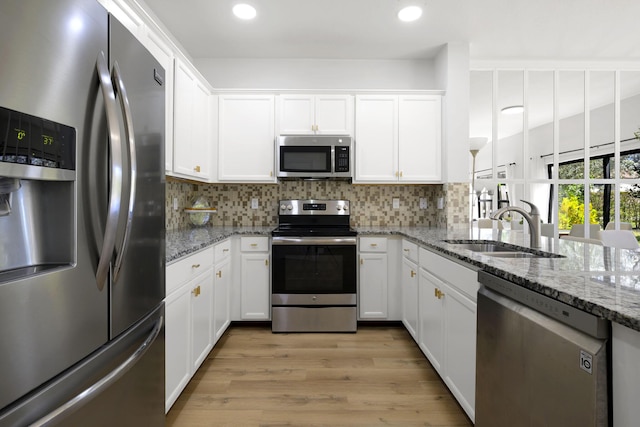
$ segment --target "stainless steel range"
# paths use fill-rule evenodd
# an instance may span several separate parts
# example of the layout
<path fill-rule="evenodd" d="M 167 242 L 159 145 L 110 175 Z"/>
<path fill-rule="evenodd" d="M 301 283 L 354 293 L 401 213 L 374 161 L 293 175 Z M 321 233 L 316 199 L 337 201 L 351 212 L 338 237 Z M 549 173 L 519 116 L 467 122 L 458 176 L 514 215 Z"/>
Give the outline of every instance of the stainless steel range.
<path fill-rule="evenodd" d="M 347 200 L 281 200 L 279 208 L 279 226 L 272 234 L 272 332 L 357 332 L 356 290 L 357 286 L 356 271 L 357 262 L 356 245 L 356 231 L 350 228 L 350 206 Z"/>

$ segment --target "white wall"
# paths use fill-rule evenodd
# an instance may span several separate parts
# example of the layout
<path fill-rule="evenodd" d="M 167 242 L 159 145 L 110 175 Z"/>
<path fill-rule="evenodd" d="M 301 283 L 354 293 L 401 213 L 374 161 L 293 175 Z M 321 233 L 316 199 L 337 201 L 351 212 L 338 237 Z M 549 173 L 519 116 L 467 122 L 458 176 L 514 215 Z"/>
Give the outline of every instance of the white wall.
<path fill-rule="evenodd" d="M 469 110 L 470 88 L 469 59 L 469 45 L 465 43 L 448 43 L 437 55 L 435 63 L 437 85 L 446 91 L 443 104 L 443 155 L 444 159 L 443 168 L 443 181 L 452 183 L 461 182 L 469 182 L 471 166 L 471 156 L 469 152 Z"/>
<path fill-rule="evenodd" d="M 224 59 L 203 58 L 194 60 L 194 65 L 215 89 L 324 89 L 347 90 L 351 89 L 364 90 L 372 89 L 379 90 L 441 90 L 436 84 L 434 76 L 434 65 L 432 60 L 340 60 L 318 59 Z"/>

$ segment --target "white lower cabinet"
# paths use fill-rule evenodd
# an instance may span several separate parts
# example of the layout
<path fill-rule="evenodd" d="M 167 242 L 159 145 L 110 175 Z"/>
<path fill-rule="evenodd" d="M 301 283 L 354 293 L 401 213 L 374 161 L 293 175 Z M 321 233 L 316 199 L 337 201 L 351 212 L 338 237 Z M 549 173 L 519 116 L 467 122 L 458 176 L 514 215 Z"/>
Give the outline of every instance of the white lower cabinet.
<path fill-rule="evenodd" d="M 407 257 L 403 257 L 401 270 L 402 274 L 401 282 L 402 284 L 403 317 L 402 318 L 403 323 L 413 338 L 417 340 L 418 318 L 418 266 Z"/>
<path fill-rule="evenodd" d="M 640 332 L 629 328 L 618 323 L 612 322 L 612 374 L 613 416 L 613 422 L 616 427 L 628 427 L 637 426 L 640 418 L 640 405 L 638 405 L 638 397 L 640 393 L 640 369 L 636 369 L 640 356 Z"/>
<path fill-rule="evenodd" d="M 388 319 L 388 268 L 387 239 L 383 237 L 361 237 L 359 240 L 359 290 L 358 294 L 359 298 L 359 318 L 364 320 L 367 319 Z"/>
<path fill-rule="evenodd" d="M 470 419 L 475 420 L 475 376 L 477 292 L 479 285 L 477 281 L 477 272 L 428 250 L 420 247 L 419 252 L 420 275 L 419 286 L 419 337 L 417 341 L 420 348 L 432 364 Z"/>
<path fill-rule="evenodd" d="M 240 237 L 241 255 L 241 297 L 240 301 L 241 309 L 241 320 L 270 320 L 270 273 L 269 250 L 269 237 L 250 236 L 252 237 Z"/>
<path fill-rule="evenodd" d="M 214 305 L 213 328 L 214 343 L 218 341 L 230 324 L 230 298 L 231 276 L 231 262 L 230 251 L 231 241 L 229 239 L 215 246 L 214 288 Z"/>
<path fill-rule="evenodd" d="M 213 313 L 213 273 L 212 269 L 213 252 L 210 248 L 185 258 L 167 267 L 167 289 L 169 293 L 165 301 L 166 320 L 165 327 L 165 410 L 168 411 L 180 394 L 192 376 L 207 356 L 213 345 L 212 323 Z"/>

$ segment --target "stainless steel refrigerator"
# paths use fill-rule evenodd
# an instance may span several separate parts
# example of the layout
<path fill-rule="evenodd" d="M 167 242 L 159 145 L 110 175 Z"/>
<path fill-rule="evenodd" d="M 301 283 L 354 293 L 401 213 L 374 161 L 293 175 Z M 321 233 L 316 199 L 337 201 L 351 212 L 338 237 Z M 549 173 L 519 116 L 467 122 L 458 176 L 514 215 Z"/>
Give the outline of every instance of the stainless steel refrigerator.
<path fill-rule="evenodd" d="M 164 222 L 164 134 L 165 100 L 164 70 L 138 41 L 95 0 L 3 0 L 0 6 L 0 212 L 0 426 L 43 425 L 164 426 Z"/>

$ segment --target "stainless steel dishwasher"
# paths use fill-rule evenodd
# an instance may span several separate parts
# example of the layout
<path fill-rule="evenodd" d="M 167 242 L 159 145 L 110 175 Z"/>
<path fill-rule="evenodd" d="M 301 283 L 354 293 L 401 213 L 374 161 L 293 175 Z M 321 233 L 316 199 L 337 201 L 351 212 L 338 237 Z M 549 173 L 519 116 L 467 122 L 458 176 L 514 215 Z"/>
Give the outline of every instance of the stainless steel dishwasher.
<path fill-rule="evenodd" d="M 477 354 L 475 423 L 477 427 L 552 426 L 608 426 L 610 422 L 608 377 L 610 322 L 578 309 L 485 272 L 481 271 L 478 276 L 481 287 L 478 293 L 477 320 Z"/>

